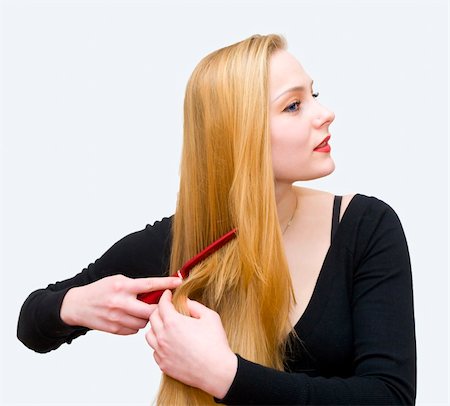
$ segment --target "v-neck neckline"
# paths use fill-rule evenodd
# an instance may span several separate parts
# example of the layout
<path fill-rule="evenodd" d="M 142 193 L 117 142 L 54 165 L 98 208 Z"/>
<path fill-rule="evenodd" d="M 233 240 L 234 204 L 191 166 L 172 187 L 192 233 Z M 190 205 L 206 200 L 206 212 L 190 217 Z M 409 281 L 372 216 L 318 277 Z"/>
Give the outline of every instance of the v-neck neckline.
<path fill-rule="evenodd" d="M 340 221 L 339 221 L 337 230 L 329 246 L 317 278 L 312 294 L 306 307 L 301 316 L 293 326 L 293 330 L 297 332 L 302 331 L 302 338 L 309 334 L 309 333 L 316 323 L 315 322 L 320 316 L 321 310 L 324 306 L 318 306 L 318 302 L 324 300 L 327 296 L 324 291 L 331 286 L 332 279 L 334 274 L 326 269 L 330 267 L 328 263 L 333 250 L 337 246 L 336 242 L 339 237 L 339 230 L 342 229 L 341 225 L 350 214 L 354 205 L 355 198 L 359 198 L 360 194 L 355 194 L 350 201 L 346 208 Z"/>

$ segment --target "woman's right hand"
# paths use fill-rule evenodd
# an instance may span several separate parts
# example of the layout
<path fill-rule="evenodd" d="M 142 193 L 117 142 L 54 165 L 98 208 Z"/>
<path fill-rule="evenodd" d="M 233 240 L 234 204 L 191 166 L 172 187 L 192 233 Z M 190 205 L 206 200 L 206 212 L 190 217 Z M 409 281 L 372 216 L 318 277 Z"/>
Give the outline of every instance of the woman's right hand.
<path fill-rule="evenodd" d="M 156 277 L 132 279 L 122 275 L 113 275 L 84 286 L 76 287 L 69 290 L 65 296 L 61 307 L 60 314 L 62 321 L 69 325 L 76 326 L 83 326 L 88 328 L 121 335 L 127 335 L 134 334 L 147 325 L 151 313 L 157 305 L 149 305 L 137 299 L 138 294 L 158 290 L 173 289 L 179 286 L 182 281 L 177 277 Z"/>

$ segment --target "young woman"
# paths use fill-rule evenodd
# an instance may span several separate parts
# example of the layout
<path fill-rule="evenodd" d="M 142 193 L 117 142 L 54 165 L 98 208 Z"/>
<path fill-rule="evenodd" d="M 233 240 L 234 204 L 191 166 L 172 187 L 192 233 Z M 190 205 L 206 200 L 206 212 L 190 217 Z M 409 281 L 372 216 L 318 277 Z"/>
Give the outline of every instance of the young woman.
<path fill-rule="evenodd" d="M 162 405 L 209 404 L 413 404 L 415 400 L 415 339 L 410 262 L 404 233 L 395 212 L 379 199 L 358 194 L 340 197 L 329 193 L 293 186 L 294 182 L 320 178 L 334 171 L 329 142 L 334 114 L 319 103 L 310 78 L 286 48 L 283 38 L 277 35 L 257 36 L 214 52 L 201 61 L 190 78 L 186 92 L 184 112 L 184 137 L 179 198 L 175 215 L 120 240 L 99 259 L 75 277 L 32 293 L 23 305 L 17 335 L 28 347 L 44 353 L 93 329 L 122 334 L 133 334 L 150 322 L 151 327 L 145 336 L 164 375 L 157 402 Z M 195 267 L 185 281 L 161 275 L 174 274 L 188 259 L 234 228 L 238 236 Z M 167 288 L 158 305 L 148 305 L 138 300 L 137 294 Z"/>

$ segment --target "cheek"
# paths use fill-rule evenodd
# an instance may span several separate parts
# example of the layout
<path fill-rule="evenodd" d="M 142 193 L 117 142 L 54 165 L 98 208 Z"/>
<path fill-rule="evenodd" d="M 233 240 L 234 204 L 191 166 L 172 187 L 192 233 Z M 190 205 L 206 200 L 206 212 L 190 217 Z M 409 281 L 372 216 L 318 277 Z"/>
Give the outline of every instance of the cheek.
<path fill-rule="evenodd" d="M 271 137 L 272 157 L 274 164 L 293 159 L 297 161 L 303 157 L 306 157 L 310 155 L 310 140 L 308 128 L 304 125 L 290 121 L 273 120 L 271 123 Z"/>

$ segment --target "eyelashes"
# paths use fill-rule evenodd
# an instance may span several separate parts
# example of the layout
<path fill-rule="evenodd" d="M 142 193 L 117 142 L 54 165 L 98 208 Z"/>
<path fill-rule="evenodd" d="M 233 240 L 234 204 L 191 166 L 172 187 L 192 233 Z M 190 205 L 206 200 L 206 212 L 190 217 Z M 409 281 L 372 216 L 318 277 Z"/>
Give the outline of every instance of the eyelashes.
<path fill-rule="evenodd" d="M 290 112 L 290 113 L 298 111 L 300 106 L 300 101 L 296 101 L 292 103 L 283 110 L 286 112 Z"/>
<path fill-rule="evenodd" d="M 287 106 L 283 111 L 290 113 L 293 113 L 299 111 L 301 102 L 300 100 L 297 100 Z M 315 92 L 311 94 L 313 98 L 317 98 L 319 96 L 319 92 Z"/>

